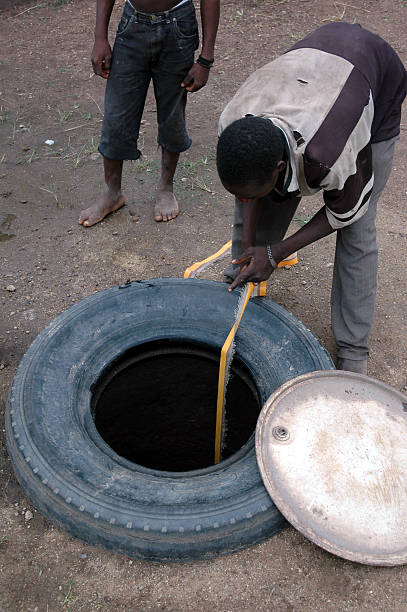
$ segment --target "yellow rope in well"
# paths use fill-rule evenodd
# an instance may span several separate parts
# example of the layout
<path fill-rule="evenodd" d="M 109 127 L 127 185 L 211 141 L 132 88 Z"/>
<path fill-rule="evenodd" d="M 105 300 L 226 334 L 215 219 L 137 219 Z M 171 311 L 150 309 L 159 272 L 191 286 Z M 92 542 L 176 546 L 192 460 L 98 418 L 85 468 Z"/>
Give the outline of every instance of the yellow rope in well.
<path fill-rule="evenodd" d="M 225 403 L 226 387 L 228 376 L 228 371 L 233 353 L 234 343 L 234 339 L 245 309 L 255 287 L 254 283 L 248 283 L 245 287 L 239 300 L 238 308 L 234 325 L 230 331 L 224 344 L 221 350 L 218 384 L 217 405 L 216 422 L 215 441 L 214 464 L 220 463 L 221 457 L 222 435 Z"/>
<path fill-rule="evenodd" d="M 221 350 L 218 384 L 215 442 L 214 463 L 219 463 L 221 459 L 221 451 L 224 423 L 223 423 L 226 388 L 228 373 L 228 368 L 233 355 L 234 339 L 243 314 L 249 300 L 252 294 L 258 296 L 262 297 L 266 296 L 266 280 L 256 284 L 252 283 L 247 283 L 243 291 L 239 300 L 237 313 L 235 322 Z M 189 278 L 194 277 L 212 263 L 225 256 L 231 252 L 232 241 L 231 240 L 226 243 L 215 253 L 201 261 L 197 262 L 185 269 L 184 278 Z M 290 266 L 295 265 L 298 261 L 297 254 L 295 253 L 279 263 L 277 267 Z"/>

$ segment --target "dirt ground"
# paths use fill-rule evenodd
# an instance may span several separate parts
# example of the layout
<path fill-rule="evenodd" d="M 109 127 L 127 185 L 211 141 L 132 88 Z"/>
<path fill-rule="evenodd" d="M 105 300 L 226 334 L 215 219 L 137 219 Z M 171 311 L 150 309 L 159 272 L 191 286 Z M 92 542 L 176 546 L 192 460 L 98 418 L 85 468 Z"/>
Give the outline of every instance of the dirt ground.
<path fill-rule="evenodd" d="M 353 0 L 348 3 L 329 0 L 229 0 L 223 1 L 215 64 L 206 89 L 189 97 L 188 120 L 193 146 L 182 158 L 176 177 L 176 190 L 182 214 L 170 224 L 154 223 L 152 211 L 154 188 L 159 171 L 154 100 L 150 91 L 143 119 L 141 139 L 144 159 L 126 165 L 124 183 L 127 205 L 90 230 L 77 225 L 78 214 L 102 189 L 101 166 L 97 148 L 103 105 L 104 82 L 92 74 L 90 63 L 95 8 L 92 0 L 0 1 L 0 258 L 0 409 L 2 422 L 8 390 L 19 362 L 32 340 L 52 319 L 71 304 L 95 292 L 130 279 L 181 276 L 188 265 L 213 253 L 231 236 L 233 201 L 217 180 L 214 157 L 218 115 L 246 76 L 315 28 L 331 20 L 357 21 L 389 40 L 407 65 L 407 0 Z M 141 562 L 93 548 L 61 532 L 35 510 L 14 477 L 1 428 L 0 439 L 0 609 L 15 612 L 173 610 L 369 610 L 407 611 L 407 568 L 372 568 L 347 562 L 322 551 L 290 527 L 264 543 L 234 555 L 203 562 L 170 565 Z M 407 233 L 407 117 L 405 113 L 392 176 L 381 202 L 377 225 L 380 248 L 379 291 L 371 344 L 370 375 L 407 392 L 406 324 L 407 288 L 404 257 Z M 334 252 L 333 236 L 303 250 L 297 267 L 276 273 L 268 290 L 269 296 L 289 309 L 313 331 L 332 355 L 334 347 L 329 319 L 329 293 Z M 318 198 L 304 200 L 292 227 L 297 227 L 320 205 Z M 221 280 L 220 265 L 203 276 Z M 116 5 L 112 18 L 112 34 L 119 18 L 120 7 Z"/>

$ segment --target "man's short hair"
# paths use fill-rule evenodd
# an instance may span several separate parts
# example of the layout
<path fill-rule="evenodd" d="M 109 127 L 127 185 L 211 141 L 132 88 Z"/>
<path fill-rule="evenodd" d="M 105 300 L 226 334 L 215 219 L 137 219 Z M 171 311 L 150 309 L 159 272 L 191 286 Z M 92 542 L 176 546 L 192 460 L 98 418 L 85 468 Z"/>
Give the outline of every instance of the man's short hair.
<path fill-rule="evenodd" d="M 260 185 L 268 182 L 276 165 L 281 158 L 284 150 L 284 136 L 281 130 L 274 125 L 271 120 L 253 116 L 247 116 L 231 123 L 221 134 L 217 146 L 217 169 L 222 182 L 232 186 L 241 186 L 251 181 Z"/>

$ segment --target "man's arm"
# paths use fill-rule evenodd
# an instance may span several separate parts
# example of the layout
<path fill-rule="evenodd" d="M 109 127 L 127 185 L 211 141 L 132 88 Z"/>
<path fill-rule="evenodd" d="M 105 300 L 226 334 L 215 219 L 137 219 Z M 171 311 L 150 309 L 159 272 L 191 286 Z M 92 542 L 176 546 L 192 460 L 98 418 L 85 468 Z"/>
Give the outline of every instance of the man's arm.
<path fill-rule="evenodd" d="M 277 264 L 292 253 L 299 250 L 312 243 L 336 231 L 331 226 L 328 221 L 325 207 L 322 207 L 310 221 L 295 233 L 284 240 L 274 244 L 270 245 L 272 254 Z M 274 269 L 269 259 L 266 247 L 249 247 L 238 260 L 233 260 L 233 264 L 245 264 L 247 265 L 230 286 L 229 291 L 231 291 L 238 285 L 248 282 L 259 282 L 266 279 L 270 276 Z"/>
<path fill-rule="evenodd" d="M 201 56 L 206 60 L 212 61 L 214 58 L 214 49 L 220 14 L 220 0 L 200 0 L 200 6 L 202 29 L 202 41 Z M 194 63 L 181 84 L 188 92 L 195 92 L 202 88 L 207 82 L 210 69 L 198 63 Z"/>
<path fill-rule="evenodd" d="M 260 199 L 256 199 L 251 202 L 242 205 L 242 223 L 243 227 L 242 246 L 244 251 L 255 244 L 256 229 L 262 206 Z"/>
<path fill-rule="evenodd" d="M 325 205 L 315 214 L 313 218 L 295 233 L 284 240 L 271 246 L 274 259 L 278 263 L 287 257 L 292 253 L 299 250 L 312 243 L 324 237 L 329 235 L 335 231 L 328 222 Z"/>
<path fill-rule="evenodd" d="M 95 40 L 91 58 L 94 73 L 107 79 L 110 72 L 111 64 L 112 50 L 108 40 L 108 27 L 115 0 L 97 0 L 95 35 Z"/>

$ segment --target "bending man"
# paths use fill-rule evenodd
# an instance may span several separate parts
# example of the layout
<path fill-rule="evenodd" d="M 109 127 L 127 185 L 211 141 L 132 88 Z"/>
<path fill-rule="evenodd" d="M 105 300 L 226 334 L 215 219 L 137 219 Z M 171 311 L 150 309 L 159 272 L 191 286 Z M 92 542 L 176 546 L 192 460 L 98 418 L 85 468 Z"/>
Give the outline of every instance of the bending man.
<path fill-rule="evenodd" d="M 399 136 L 401 107 L 407 88 L 406 70 L 394 50 L 384 40 L 356 24 L 334 23 L 320 28 L 295 45 L 285 54 L 253 73 L 236 93 L 221 115 L 217 159 L 219 176 L 225 188 L 236 196 L 232 254 L 233 260 L 225 272 L 232 289 L 243 282 L 266 280 L 281 261 L 292 253 L 337 230 L 336 250 L 331 299 L 332 328 L 337 342 L 338 368 L 363 373 L 367 373 L 368 341 L 374 313 L 377 280 L 377 251 L 375 222 L 377 202 L 390 174 L 395 143 Z M 304 226 L 289 238 L 284 236 L 302 196 L 312 195 L 321 190 L 325 206 Z"/>

